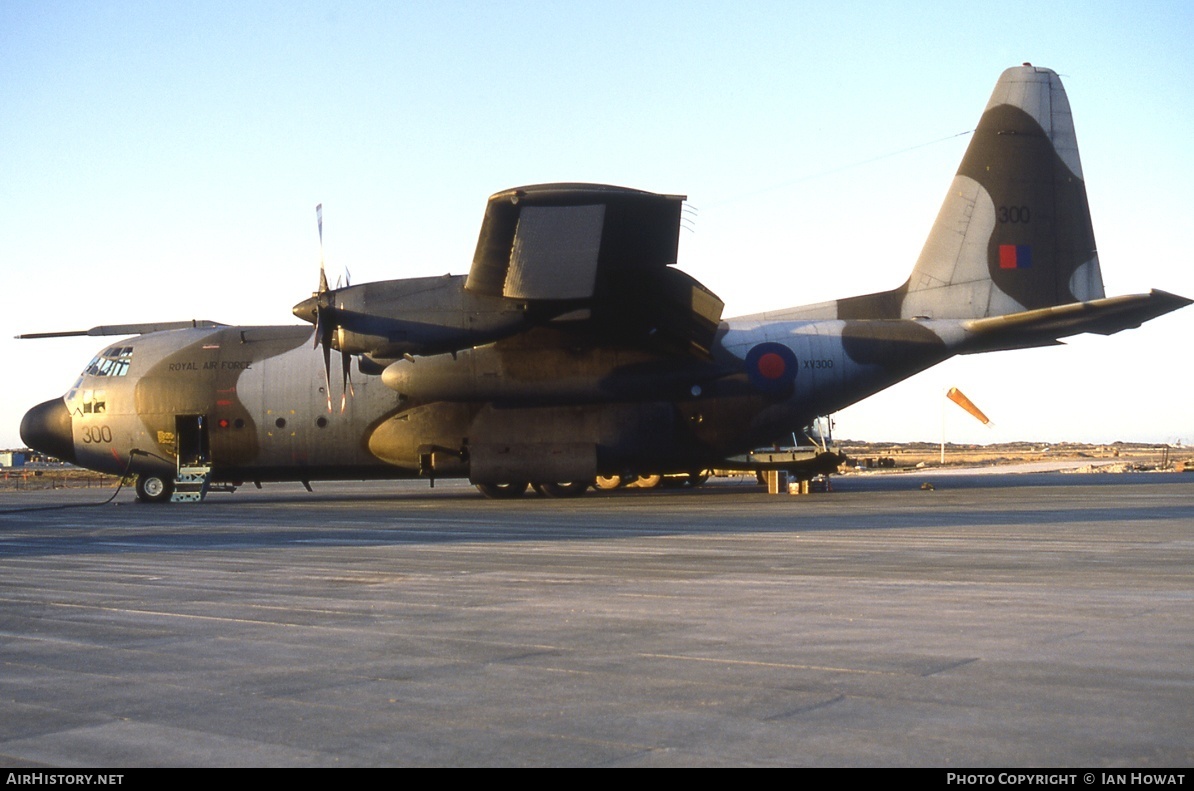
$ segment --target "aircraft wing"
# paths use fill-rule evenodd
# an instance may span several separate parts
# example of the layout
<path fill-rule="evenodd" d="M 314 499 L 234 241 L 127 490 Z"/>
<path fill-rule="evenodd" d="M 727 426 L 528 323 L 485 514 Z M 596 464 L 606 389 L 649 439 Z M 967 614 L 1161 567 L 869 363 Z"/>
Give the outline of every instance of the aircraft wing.
<path fill-rule="evenodd" d="M 684 196 L 659 194 L 613 186 L 585 184 L 545 184 L 508 189 L 489 197 L 466 289 L 479 293 L 527 300 L 557 300 L 588 299 L 600 293 L 607 280 L 626 274 L 658 269 L 677 261 L 679 223 Z"/>
<path fill-rule="evenodd" d="M 968 343 L 963 353 L 972 353 L 1035 347 L 1060 344 L 1059 338 L 1082 333 L 1111 334 L 1138 327 L 1144 322 L 1192 303 L 1190 299 L 1159 290 L 1153 290 L 1146 294 L 1129 295 L 1079 302 L 964 322 L 966 329 L 974 335 L 974 340 Z"/>
<path fill-rule="evenodd" d="M 683 196 L 659 194 L 612 186 L 587 184 L 543 184 L 510 189 L 490 196 L 465 290 L 482 295 L 525 301 L 535 309 L 556 316 L 555 323 L 595 334 L 611 342 L 644 343 L 664 350 L 708 356 L 725 303 L 694 279 L 670 265 L 676 263 Z"/>

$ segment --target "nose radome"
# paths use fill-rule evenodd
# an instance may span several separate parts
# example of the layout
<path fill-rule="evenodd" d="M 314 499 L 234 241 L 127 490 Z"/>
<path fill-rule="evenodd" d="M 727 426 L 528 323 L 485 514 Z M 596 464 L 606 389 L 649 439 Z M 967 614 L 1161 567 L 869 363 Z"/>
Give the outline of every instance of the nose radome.
<path fill-rule="evenodd" d="M 59 398 L 45 402 L 34 407 L 27 412 L 21 422 L 20 431 L 21 438 L 28 447 L 67 462 L 74 463 L 76 459 L 73 441 L 73 428 L 71 415 L 63 399 Z"/>

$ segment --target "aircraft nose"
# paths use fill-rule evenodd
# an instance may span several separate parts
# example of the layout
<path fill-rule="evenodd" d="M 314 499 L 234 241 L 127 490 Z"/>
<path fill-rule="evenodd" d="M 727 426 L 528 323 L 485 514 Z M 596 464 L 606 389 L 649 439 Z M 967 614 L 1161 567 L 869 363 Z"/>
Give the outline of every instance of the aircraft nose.
<path fill-rule="evenodd" d="M 73 464 L 76 460 L 73 441 L 73 427 L 71 415 L 63 399 L 59 398 L 45 402 L 34 407 L 25 414 L 20 426 L 20 436 L 28 447 Z"/>

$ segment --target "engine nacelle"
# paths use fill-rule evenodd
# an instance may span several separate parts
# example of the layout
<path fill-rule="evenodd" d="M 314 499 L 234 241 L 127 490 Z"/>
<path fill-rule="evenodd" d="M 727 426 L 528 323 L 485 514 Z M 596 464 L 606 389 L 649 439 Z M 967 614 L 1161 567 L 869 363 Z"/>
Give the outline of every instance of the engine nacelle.
<path fill-rule="evenodd" d="M 543 403 L 592 403 L 648 399 L 676 401 L 699 398 L 708 384 L 727 375 L 728 371 L 711 363 L 689 358 L 668 358 L 632 350 L 590 349 L 523 350 L 490 346 L 459 352 L 456 356 L 442 355 L 393 362 L 383 371 L 382 380 L 387 387 L 416 402 L 449 401 L 457 402 L 508 401 Z"/>

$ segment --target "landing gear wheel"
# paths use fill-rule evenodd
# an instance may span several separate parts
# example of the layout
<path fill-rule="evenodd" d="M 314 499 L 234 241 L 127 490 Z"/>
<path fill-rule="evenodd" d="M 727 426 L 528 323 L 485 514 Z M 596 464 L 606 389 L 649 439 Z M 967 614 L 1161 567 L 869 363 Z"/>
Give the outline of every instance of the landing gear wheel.
<path fill-rule="evenodd" d="M 596 489 L 606 491 L 617 489 L 623 485 L 623 477 L 616 475 L 610 476 L 598 476 L 595 480 L 594 485 Z"/>
<path fill-rule="evenodd" d="M 497 484 L 488 484 L 480 483 L 476 484 L 476 488 L 487 497 L 491 499 L 512 499 L 522 496 L 528 488 L 528 483 L 523 482 L 519 483 Z"/>
<path fill-rule="evenodd" d="M 687 486 L 693 488 L 699 487 L 703 485 L 708 481 L 710 474 L 706 471 L 704 472 L 690 474 L 686 482 Z"/>
<path fill-rule="evenodd" d="M 534 484 L 535 489 L 545 497 L 557 499 L 573 498 L 582 496 L 589 486 L 584 482 L 568 482 L 566 483 L 540 483 Z"/>
<path fill-rule="evenodd" d="M 653 489 L 661 486 L 663 479 L 663 475 L 648 475 L 646 476 L 640 476 L 634 485 L 635 488 L 648 489 Z"/>
<path fill-rule="evenodd" d="M 172 479 L 163 475 L 154 473 L 145 473 L 138 475 L 135 486 L 136 495 L 140 502 L 151 504 L 157 504 L 169 502 L 174 490 L 174 483 Z"/>

